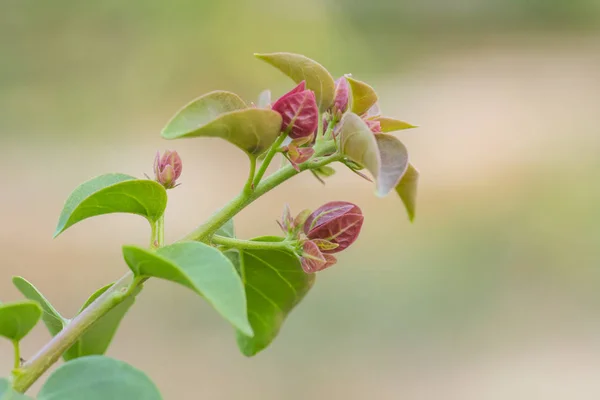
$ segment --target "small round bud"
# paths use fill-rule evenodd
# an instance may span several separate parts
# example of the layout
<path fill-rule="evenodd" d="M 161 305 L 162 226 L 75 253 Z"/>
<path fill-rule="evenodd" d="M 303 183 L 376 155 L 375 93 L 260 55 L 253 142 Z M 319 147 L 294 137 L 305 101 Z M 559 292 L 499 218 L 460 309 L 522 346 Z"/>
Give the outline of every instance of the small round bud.
<path fill-rule="evenodd" d="M 173 188 L 177 185 L 176 181 L 180 177 L 182 170 L 182 161 L 177 152 L 175 151 L 166 151 L 162 156 L 157 152 L 154 163 L 154 168 L 155 180 L 167 189 Z"/>

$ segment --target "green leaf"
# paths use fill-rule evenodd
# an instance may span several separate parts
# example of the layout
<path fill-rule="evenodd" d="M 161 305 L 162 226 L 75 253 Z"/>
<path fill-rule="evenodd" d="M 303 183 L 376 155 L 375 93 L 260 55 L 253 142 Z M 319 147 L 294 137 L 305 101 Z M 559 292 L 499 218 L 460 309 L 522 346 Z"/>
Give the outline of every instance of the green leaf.
<path fill-rule="evenodd" d="M 218 137 L 226 140 L 240 148 L 250 155 L 256 156 L 267 150 L 280 134 L 282 119 L 280 114 L 269 109 L 253 108 L 248 108 L 241 98 L 232 93 L 224 91 L 214 91 L 196 99 L 181 109 L 167 124 L 161 135 L 166 139 L 173 139 L 197 137 Z"/>
<path fill-rule="evenodd" d="M 132 176 L 121 174 L 106 174 L 92 179 L 84 183 L 74 190 L 67 200 L 61 213 L 54 237 L 55 237 L 74 224 L 83 220 L 94 216 L 118 212 L 136 214 L 146 217 L 150 222 L 154 222 L 163 214 L 166 207 L 167 199 L 166 191 L 159 183 L 149 180 L 139 180 Z"/>
<path fill-rule="evenodd" d="M 35 286 L 22 277 L 16 276 L 11 279 L 16 288 L 28 299 L 37 302 L 42 308 L 43 311 L 42 320 L 53 337 L 64 328 L 68 320 L 61 315 L 42 294 Z"/>
<path fill-rule="evenodd" d="M 52 373 L 41 389 L 38 395 L 38 400 L 134 400 L 161 400 L 162 396 L 154 383 L 141 371 L 121 361 L 102 356 L 88 356 L 64 364 Z"/>
<path fill-rule="evenodd" d="M 256 57 L 268 63 L 278 69 L 297 83 L 302 81 L 306 81 L 306 87 L 314 92 L 320 111 L 324 112 L 332 105 L 335 95 L 335 81 L 328 71 L 320 64 L 302 55 L 290 53 L 280 52 L 279 53 L 261 54 L 255 54 Z"/>
<path fill-rule="evenodd" d="M 227 320 L 235 327 L 248 335 L 253 334 L 246 312 L 246 298 L 241 280 L 231 261 L 218 250 L 201 242 L 182 242 L 163 247 L 156 251 L 151 251 L 133 246 L 123 246 L 123 254 L 127 263 L 136 276 L 149 277 L 157 277 L 178 283 L 189 288 L 202 296 Z"/>
<path fill-rule="evenodd" d="M 373 134 L 366 124 L 357 114 L 347 113 L 342 118 L 340 130 L 340 149 L 349 160 L 366 168 L 376 181 L 376 192 L 378 196 L 385 196 L 398 184 L 408 165 L 408 154 L 406 148 L 399 140 L 392 136 L 383 134 Z"/>
<path fill-rule="evenodd" d="M 239 269 L 245 286 L 248 305 L 248 316 L 254 332 L 254 336 L 250 337 L 241 332 L 237 333 L 237 342 L 242 353 L 247 356 L 252 356 L 269 346 L 278 334 L 284 321 L 291 311 L 305 296 L 314 283 L 315 274 L 307 274 L 302 270 L 299 259 L 296 255 L 289 252 L 274 250 L 239 250 Z M 276 241 L 282 239 L 275 237 L 261 237 L 253 240 L 264 241 Z"/>
<path fill-rule="evenodd" d="M 407 211 L 410 221 L 414 221 L 415 214 L 417 190 L 419 175 L 418 170 L 410 163 L 404 175 L 399 183 L 395 188 L 397 193 L 403 202 Z"/>
<path fill-rule="evenodd" d="M 12 341 L 19 341 L 25 337 L 37 323 L 41 317 L 42 313 L 42 309 L 37 302 L 29 300 L 25 300 L 20 302 L 4 303 L 0 305 L 0 335 Z"/>
<path fill-rule="evenodd" d="M 215 234 L 221 236 L 230 238 L 234 238 L 235 236 L 235 232 L 234 223 L 233 219 L 230 219 L 221 227 L 215 232 Z"/>
<path fill-rule="evenodd" d="M 94 323 L 79 339 L 69 350 L 63 354 L 63 358 L 67 361 L 84 356 L 95 355 L 101 355 L 105 353 L 110 345 L 122 320 L 135 301 L 136 292 L 134 295 L 128 298 Z M 79 314 L 114 284 L 110 284 L 101 288 L 91 295 L 81 308 L 78 313 Z M 142 288 L 137 288 L 138 292 Z"/>
<path fill-rule="evenodd" d="M 374 89 L 369 85 L 361 81 L 355 79 L 349 76 L 346 76 L 352 92 L 351 111 L 356 114 L 361 115 L 367 112 L 377 101 L 378 97 Z"/>
<path fill-rule="evenodd" d="M 416 128 L 417 126 L 392 118 L 379 116 L 377 117 L 369 118 L 379 122 L 381 127 L 382 132 L 386 133 L 400 130 Z"/>
<path fill-rule="evenodd" d="M 11 384 L 9 380 L 5 378 L 0 378 L 0 400 L 27 400 L 31 398 L 23 394 L 17 392 L 12 389 Z"/>
<path fill-rule="evenodd" d="M 408 167 L 408 151 L 404 145 L 394 136 L 383 134 L 377 134 L 375 137 L 379 150 L 381 162 L 380 170 L 377 179 L 378 195 L 384 196 L 393 190 L 397 186 Z"/>

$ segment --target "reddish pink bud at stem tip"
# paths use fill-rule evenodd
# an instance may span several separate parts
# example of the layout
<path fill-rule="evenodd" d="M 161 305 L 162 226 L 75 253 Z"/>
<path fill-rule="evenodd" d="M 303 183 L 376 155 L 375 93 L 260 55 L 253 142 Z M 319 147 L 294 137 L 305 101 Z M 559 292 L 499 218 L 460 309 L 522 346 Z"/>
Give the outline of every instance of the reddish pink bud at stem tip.
<path fill-rule="evenodd" d="M 319 113 L 314 92 L 306 89 L 306 85 L 303 80 L 298 86 L 278 99 L 272 106 L 272 110 L 278 112 L 282 117 L 282 131 L 287 132 L 292 139 L 303 138 L 311 135 L 317 130 Z"/>
<path fill-rule="evenodd" d="M 154 163 L 154 168 L 155 180 L 167 189 L 171 189 L 177 185 L 176 181 L 180 176 L 182 172 L 182 161 L 176 151 L 167 151 L 161 156 L 158 151 Z"/>

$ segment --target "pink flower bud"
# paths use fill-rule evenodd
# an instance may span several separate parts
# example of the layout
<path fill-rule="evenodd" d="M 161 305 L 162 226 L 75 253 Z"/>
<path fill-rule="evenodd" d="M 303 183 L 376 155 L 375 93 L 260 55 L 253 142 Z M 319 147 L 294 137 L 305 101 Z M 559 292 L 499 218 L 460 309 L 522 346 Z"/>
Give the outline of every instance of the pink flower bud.
<path fill-rule="evenodd" d="M 380 122 L 376 120 L 364 119 L 364 121 L 372 132 L 376 134 L 382 132 L 381 126 Z"/>
<path fill-rule="evenodd" d="M 157 152 L 154 163 L 154 168 L 155 180 L 167 189 L 171 189 L 177 186 L 176 181 L 180 177 L 182 170 L 182 161 L 176 151 L 166 151 L 161 157 L 159 152 Z"/>
<path fill-rule="evenodd" d="M 314 273 L 320 271 L 333 265 L 337 262 L 336 258 L 330 254 L 324 254 L 315 242 L 309 240 L 304 242 L 302 250 L 301 263 L 303 270 L 307 273 Z"/>
<path fill-rule="evenodd" d="M 308 144 L 312 147 L 312 140 L 314 136 L 312 134 L 309 136 L 300 138 L 292 140 L 288 146 L 285 154 L 288 159 L 294 168 L 299 171 L 298 165 L 308 160 L 312 157 L 314 153 L 314 149 L 311 147 L 300 147 Z"/>
<path fill-rule="evenodd" d="M 313 240 L 320 239 L 338 245 L 334 247 L 321 246 L 320 252 L 327 254 L 336 253 L 345 249 L 353 243 L 357 238 L 363 223 L 364 218 L 359 207 L 349 202 L 336 201 L 325 204 L 315 211 L 306 219 L 303 229 L 308 239 Z"/>
<path fill-rule="evenodd" d="M 341 118 L 341 114 L 347 111 L 349 100 L 349 86 L 348 82 L 345 77 L 341 76 L 335 83 L 335 95 L 334 102 L 332 108 L 333 114 Z"/>
<path fill-rule="evenodd" d="M 282 115 L 282 131 L 287 132 L 292 139 L 307 137 L 314 133 L 317 130 L 319 113 L 314 92 L 306 89 L 305 81 L 302 81 L 298 86 L 278 99 L 272 106 L 272 109 Z"/>

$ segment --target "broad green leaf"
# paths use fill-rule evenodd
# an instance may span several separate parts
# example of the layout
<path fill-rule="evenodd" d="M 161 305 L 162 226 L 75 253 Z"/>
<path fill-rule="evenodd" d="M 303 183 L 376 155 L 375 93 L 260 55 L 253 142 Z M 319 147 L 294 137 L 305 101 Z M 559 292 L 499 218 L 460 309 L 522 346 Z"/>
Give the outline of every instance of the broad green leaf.
<path fill-rule="evenodd" d="M 376 192 L 378 196 L 385 196 L 398 184 L 408 165 L 408 156 L 407 151 L 403 144 L 393 136 L 382 134 L 373 134 L 366 124 L 357 114 L 347 113 L 342 118 L 340 130 L 340 148 L 349 160 L 362 166 L 370 172 L 376 183 Z"/>
<path fill-rule="evenodd" d="M 384 196 L 393 190 L 397 186 L 408 167 L 408 152 L 406 148 L 398 139 L 393 136 L 384 134 L 377 134 L 375 137 L 379 150 L 381 162 L 381 167 L 377 179 L 377 188 L 379 196 Z"/>
<path fill-rule="evenodd" d="M 69 350 L 63 354 L 63 358 L 67 361 L 84 356 L 95 355 L 101 355 L 105 353 L 110 345 L 122 320 L 135 301 L 135 294 L 127 299 L 110 311 L 91 326 Z M 81 308 L 78 313 L 79 314 L 95 300 L 114 284 L 110 284 L 101 288 L 91 295 Z"/>
<path fill-rule="evenodd" d="M 396 191 L 405 205 L 410 221 L 414 221 L 415 214 L 417 190 L 419 174 L 418 170 L 410 163 L 404 175 L 399 183 L 396 187 Z"/>
<path fill-rule="evenodd" d="M 255 54 L 256 57 L 270 64 L 278 69 L 297 83 L 302 81 L 306 81 L 306 87 L 315 92 L 317 103 L 321 112 L 325 111 L 332 105 L 335 95 L 335 81 L 328 71 L 320 64 L 302 55 L 290 53 L 280 52 L 279 53 L 261 54 Z"/>
<path fill-rule="evenodd" d="M 245 286 L 248 305 L 248 317 L 254 331 L 254 336 L 250 337 L 241 332 L 237 333 L 237 342 L 242 353 L 247 356 L 252 356 L 269 346 L 278 334 L 285 319 L 295 306 L 302 300 L 314 283 L 315 274 L 306 274 L 302 269 L 298 257 L 290 252 L 269 250 L 239 250 L 239 269 Z M 265 241 L 276 241 L 282 239 L 275 237 L 262 237 L 254 240 Z"/>
<path fill-rule="evenodd" d="M 178 283 L 191 289 L 202 296 L 227 320 L 235 327 L 248 335 L 253 334 L 246 312 L 246 298 L 241 280 L 231 261 L 218 250 L 201 242 L 180 242 L 172 245 L 163 247 L 156 251 L 151 251 L 133 246 L 123 246 L 123 254 L 127 263 L 136 276 L 161 278 Z"/>
<path fill-rule="evenodd" d="M 54 336 L 64 328 L 68 320 L 61 315 L 42 294 L 35 286 L 22 277 L 16 276 L 11 279 L 16 288 L 28 299 L 37 302 L 42 308 L 43 312 L 42 319 L 47 328 L 52 336 Z"/>
<path fill-rule="evenodd" d="M 17 392 L 12 389 L 11 384 L 9 380 L 5 378 L 0 378 L 0 400 L 26 400 L 33 399 L 25 395 Z"/>
<path fill-rule="evenodd" d="M 226 140 L 240 148 L 250 155 L 257 156 L 270 147 L 280 134 L 282 119 L 280 114 L 269 109 L 255 108 L 250 108 L 235 94 L 223 91 L 216 91 L 207 94 L 193 101 L 180 110 L 167 124 L 161 135 L 166 139 L 173 139 L 197 137 L 218 137 Z"/>
<path fill-rule="evenodd" d="M 74 224 L 83 220 L 94 216 L 112 213 L 129 213 L 144 216 L 151 222 L 155 221 L 163 214 L 166 207 L 167 199 L 166 191 L 159 183 L 149 180 L 139 180 L 132 176 L 121 174 L 106 174 L 92 179 L 84 183 L 74 190 L 67 200 L 61 213 L 54 237 L 55 237 Z"/>
<path fill-rule="evenodd" d="M 118 360 L 102 356 L 87 356 L 64 364 L 52 373 L 39 392 L 37 399 L 42 400 L 154 400 L 161 400 L 162 396 L 156 386 L 146 374 L 130 365 Z"/>
<path fill-rule="evenodd" d="M 374 89 L 369 85 L 361 81 L 355 79 L 349 76 L 346 76 L 351 90 L 352 97 L 351 106 L 351 111 L 356 114 L 361 115 L 367 112 L 377 101 L 378 97 Z"/>
<path fill-rule="evenodd" d="M 418 126 L 415 126 L 406 122 L 402 121 L 393 118 L 379 116 L 371 118 L 371 119 L 379 122 L 381 127 L 382 132 L 386 133 L 400 130 L 416 128 Z"/>
<path fill-rule="evenodd" d="M 25 337 L 37 323 L 41 317 L 42 313 L 42 309 L 37 302 L 29 300 L 25 300 L 20 302 L 4 303 L 0 305 L 0 335 L 12 341 L 19 341 Z"/>

